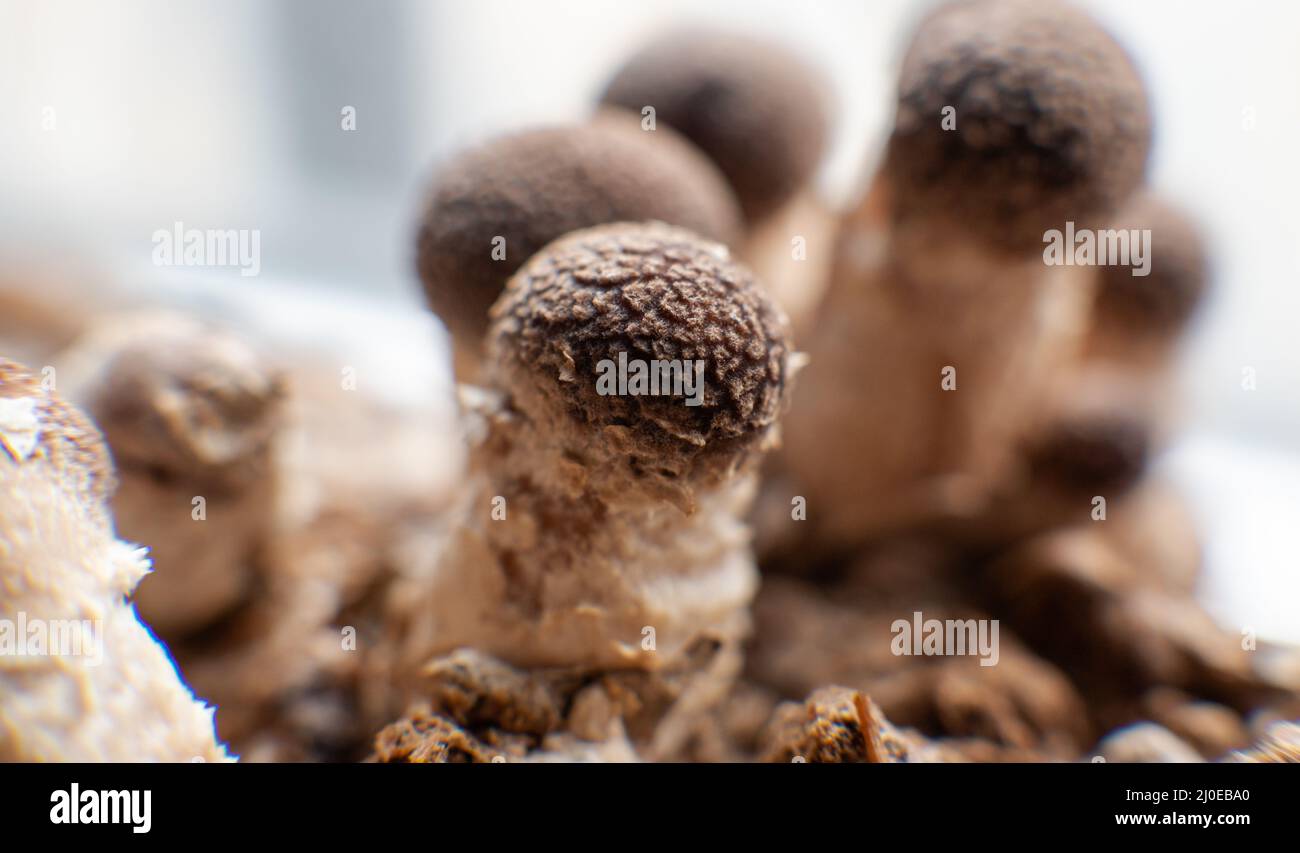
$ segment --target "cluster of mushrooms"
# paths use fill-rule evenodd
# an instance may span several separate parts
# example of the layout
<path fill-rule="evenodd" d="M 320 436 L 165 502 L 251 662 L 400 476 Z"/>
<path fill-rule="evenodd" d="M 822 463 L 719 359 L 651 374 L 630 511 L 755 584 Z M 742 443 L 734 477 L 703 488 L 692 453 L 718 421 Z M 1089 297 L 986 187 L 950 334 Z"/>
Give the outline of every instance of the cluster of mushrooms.
<path fill-rule="evenodd" d="M 0 360 L 0 613 L 103 622 L 103 665 L 0 656 L 0 760 L 524 761 L 1300 761 L 1300 656 L 1216 624 L 1193 599 L 1201 553 L 1181 496 L 1147 468 L 1169 433 L 1172 365 L 1210 277 L 1196 225 L 1143 187 L 1151 133 L 1147 93 L 1129 57 L 1089 15 L 1056 0 L 958 0 L 921 20 L 900 66 L 894 126 L 871 181 L 846 210 L 827 204 L 814 182 L 829 136 L 830 99 L 819 75 L 782 46 L 726 32 L 677 30 L 646 46 L 614 73 L 586 123 L 524 130 L 482 143 L 440 165 L 419 222 L 415 261 L 429 305 L 450 331 L 461 421 L 456 436 L 432 436 L 382 403 L 338 388 L 335 366 L 286 364 L 197 318 L 150 310 L 96 320 L 51 360 L 60 378 Z M 1151 231 L 1150 276 L 1123 266 L 1047 266 L 1043 233 L 1066 225 Z M 703 362 L 703 399 L 599 392 L 600 364 L 619 359 Z M 998 626 L 995 662 L 968 654 L 898 654 L 893 626 L 912 617 Z M 437 490 L 405 475 L 415 445 L 462 466 Z"/>

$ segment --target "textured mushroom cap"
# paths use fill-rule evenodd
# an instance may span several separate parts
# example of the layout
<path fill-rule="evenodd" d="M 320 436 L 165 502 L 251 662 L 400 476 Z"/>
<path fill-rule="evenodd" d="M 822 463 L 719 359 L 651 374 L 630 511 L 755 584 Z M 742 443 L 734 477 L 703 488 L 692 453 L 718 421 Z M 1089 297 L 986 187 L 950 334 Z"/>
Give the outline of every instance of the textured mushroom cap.
<path fill-rule="evenodd" d="M 740 233 L 740 211 L 723 175 L 700 152 L 671 130 L 643 131 L 635 118 L 621 113 L 602 115 L 586 126 L 539 129 L 499 138 L 461 154 L 439 170 L 418 234 L 417 265 L 429 304 L 455 334 L 477 339 L 486 330 L 488 311 L 509 278 L 535 252 L 554 239 L 577 229 L 618 221 L 661 220 L 730 244 Z M 505 238 L 505 260 L 493 259 L 494 239 Z"/>
<path fill-rule="evenodd" d="M 1055 0 L 972 0 L 943 6 L 924 19 L 904 59 L 900 78 L 896 119 L 885 162 L 897 222 L 939 222 L 970 231 L 995 248 L 1019 251 L 1041 245 L 1043 231 L 1071 220 L 1079 227 L 1091 227 L 1114 211 L 1142 182 L 1150 143 L 1150 118 L 1146 91 L 1128 55 L 1089 15 Z M 956 129 L 944 130 L 944 107 L 955 107 Z"/>
<path fill-rule="evenodd" d="M 86 351 L 103 359 L 101 366 L 86 381 L 79 398 L 103 430 L 120 467 L 146 471 L 155 475 L 235 488 L 265 474 L 267 451 L 282 420 L 284 390 L 280 374 L 265 368 L 257 355 L 237 338 L 185 318 L 169 315 L 146 318 L 112 329 L 112 341 L 88 342 Z"/>
<path fill-rule="evenodd" d="M 41 378 L 22 365 L 0 357 L 0 478 L 4 477 L 3 463 L 47 465 L 50 478 L 80 501 L 84 501 L 92 508 L 103 505 L 116 487 L 112 462 L 101 433 L 76 408 L 66 403 L 46 387 Z"/>
<path fill-rule="evenodd" d="M 1150 230 L 1150 242 L 1146 249 L 1150 272 L 1147 276 L 1133 275 L 1133 264 L 1101 266 L 1096 303 L 1096 323 L 1130 332 L 1164 336 L 1180 331 L 1192 316 L 1207 290 L 1209 267 L 1204 244 L 1197 227 L 1183 214 L 1151 195 L 1141 194 L 1128 203 L 1108 228 Z"/>
<path fill-rule="evenodd" d="M 730 261 L 725 248 L 680 229 L 653 223 L 604 225 L 565 236 L 534 256 L 510 282 L 493 311 L 489 364 L 521 410 L 538 423 L 557 425 L 574 448 L 610 449 L 627 459 L 633 474 L 672 478 L 692 473 L 697 462 L 706 461 L 710 469 L 726 468 L 763 443 L 778 419 L 790 375 L 787 323 L 746 269 Z M 598 385 L 604 360 L 617 363 L 622 352 L 629 364 L 637 360 L 703 360 L 703 404 L 689 407 L 684 396 L 601 394 Z"/>
<path fill-rule="evenodd" d="M 828 134 L 826 85 L 816 72 L 784 47 L 759 39 L 709 30 L 671 31 L 640 50 L 614 75 L 600 101 L 639 113 L 647 106 L 654 107 L 656 119 L 674 127 L 717 163 L 734 188 L 748 220 L 753 223 L 773 211 L 810 180 L 822 157 Z"/>

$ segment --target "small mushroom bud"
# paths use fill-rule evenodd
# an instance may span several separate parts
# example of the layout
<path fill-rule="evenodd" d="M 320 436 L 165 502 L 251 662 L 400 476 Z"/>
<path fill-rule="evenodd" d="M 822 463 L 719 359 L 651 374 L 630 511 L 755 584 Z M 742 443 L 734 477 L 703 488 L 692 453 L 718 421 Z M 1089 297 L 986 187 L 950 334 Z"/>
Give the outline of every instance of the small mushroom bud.
<path fill-rule="evenodd" d="M 1102 411 L 1060 421 L 1056 429 L 1037 443 L 1030 451 L 1031 475 L 1049 481 L 1063 491 L 1074 495 L 1119 494 L 1134 485 L 1143 474 L 1149 457 L 1149 435 L 1146 423 L 1117 411 Z M 1086 506 L 1086 497 L 1079 507 Z"/>
<path fill-rule="evenodd" d="M 1125 496 L 1145 475 L 1147 462 L 1164 444 L 1174 406 L 1172 363 L 1178 344 L 1208 286 L 1209 270 L 1202 241 L 1193 225 L 1171 207 L 1146 193 L 1135 197 L 1107 228 L 1111 236 L 1100 237 L 1129 247 L 1127 262 L 1098 267 L 1096 299 L 1079 356 L 1063 366 L 1046 389 L 1046 412 L 1021 443 L 1019 471 L 1009 475 L 983 513 L 967 527 L 972 536 L 1006 542 L 1055 525 L 1088 521 L 1094 495 L 1112 502 Z M 1148 558 L 1161 549 L 1144 548 L 1151 573 L 1175 575 L 1187 573 L 1182 547 L 1168 552 L 1176 565 L 1160 565 Z M 1150 532 L 1148 538 L 1196 540 L 1191 531 L 1179 527 Z M 1178 503 L 1178 496 L 1167 493 L 1162 500 Z M 1153 508 L 1142 514 L 1169 515 Z M 1121 516 L 1132 515 L 1133 507 L 1119 511 Z"/>
<path fill-rule="evenodd" d="M 1063 374 L 1047 419 L 1033 428 L 1015 449 L 1016 458 L 1004 477 L 988 491 L 987 499 L 968 517 L 954 519 L 947 531 L 963 542 L 985 550 L 1006 547 L 1019 540 L 1057 526 L 1083 524 L 1106 519 L 1108 509 L 1121 518 L 1133 509 L 1121 510 L 1118 506 L 1144 481 L 1152 458 L 1164 440 L 1162 425 L 1145 386 L 1121 370 L 1095 368 L 1076 374 Z"/>
<path fill-rule="evenodd" d="M 101 427 L 117 462 L 121 484 L 112 504 L 118 528 L 127 537 L 150 543 L 155 571 L 140 587 L 135 598 L 140 611 L 165 638 L 175 641 L 211 623 L 241 601 L 256 573 L 256 555 L 268 536 L 275 518 L 274 440 L 284 421 L 283 377 L 266 367 L 253 350 L 234 337 L 182 315 L 151 313 L 104 320 L 61 358 L 69 396 L 81 403 Z"/>
<path fill-rule="evenodd" d="M 670 32 L 643 47 L 618 70 L 601 97 L 602 103 L 639 113 L 653 107 L 656 120 L 674 127 L 717 163 L 735 191 L 751 225 L 776 211 L 810 181 L 826 146 L 828 130 L 826 84 L 803 60 L 777 43 L 719 31 L 690 29 Z"/>
<path fill-rule="evenodd" d="M 655 120 L 682 133 L 717 164 L 735 190 L 747 220 L 747 232 L 738 252 L 790 318 L 795 332 L 803 332 L 826 286 L 838 217 L 812 185 L 829 139 L 829 87 L 821 75 L 790 50 L 764 39 L 710 29 L 689 28 L 665 33 L 632 56 L 614 75 L 602 96 L 602 103 L 647 115 L 651 109 Z"/>
<path fill-rule="evenodd" d="M 702 639 L 721 645 L 734 677 L 757 576 L 742 515 L 752 494 L 756 459 L 774 440 L 790 382 L 792 357 L 783 319 L 744 269 L 729 260 L 727 249 L 680 229 L 653 223 L 608 225 L 572 233 L 541 250 L 514 276 L 493 311 L 486 389 L 473 407 L 482 424 L 467 486 L 436 568 L 394 596 L 394 606 L 406 612 L 388 620 L 403 643 L 407 672 L 457 648 L 470 647 L 518 667 L 569 667 L 585 671 L 628 669 L 659 671 L 675 665 Z M 635 380 L 651 371 L 657 384 Z"/>
<path fill-rule="evenodd" d="M 788 424 L 785 463 L 823 541 L 847 543 L 896 530 L 978 513 L 1015 462 L 1018 447 L 1040 419 L 1053 382 L 1082 346 L 1091 298 L 1091 276 L 1074 267 L 1044 265 L 1043 234 L 1072 220 L 1082 228 L 1105 222 L 1142 179 L 1149 135 L 1145 92 L 1125 53 L 1085 14 L 1057 2 L 977 0 L 944 5 L 923 21 L 903 62 L 894 135 L 870 193 L 843 224 L 834 271 L 811 338 L 810 366 Z M 955 108 L 955 127 L 945 128 L 944 108 Z"/>
<path fill-rule="evenodd" d="M 1160 374 L 1151 378 L 1164 382 L 1170 357 L 1209 288 L 1210 266 L 1204 241 L 1196 225 L 1187 216 L 1160 199 L 1144 192 L 1132 199 L 1108 227 L 1129 240 L 1129 262 L 1100 266 L 1092 321 L 1085 354 L 1087 359 L 1123 362 L 1138 370 L 1157 370 Z"/>
<path fill-rule="evenodd" d="M 22 648 L 0 653 L 0 761 L 216 761 L 230 758 L 214 735 L 213 710 L 198 700 L 180 678 L 165 649 L 139 620 L 128 597 L 150 567 L 145 549 L 117 540 L 106 502 L 114 487 L 112 465 L 101 435 L 80 413 L 43 387 L 40 378 L 18 364 L 0 359 L 0 589 L 0 616 L 11 628 L 23 622 Z"/>
<path fill-rule="evenodd" d="M 454 337 L 461 377 L 471 377 L 479 358 L 489 310 L 512 274 L 544 245 L 570 231 L 610 222 L 656 220 L 688 228 L 712 239 L 730 243 L 739 235 L 740 214 L 733 195 L 715 166 L 670 128 L 646 133 L 633 117 L 609 112 L 584 126 L 544 128 L 502 137 L 460 154 L 440 168 L 423 214 L 418 236 L 417 266 L 430 307 L 445 321 Z"/>

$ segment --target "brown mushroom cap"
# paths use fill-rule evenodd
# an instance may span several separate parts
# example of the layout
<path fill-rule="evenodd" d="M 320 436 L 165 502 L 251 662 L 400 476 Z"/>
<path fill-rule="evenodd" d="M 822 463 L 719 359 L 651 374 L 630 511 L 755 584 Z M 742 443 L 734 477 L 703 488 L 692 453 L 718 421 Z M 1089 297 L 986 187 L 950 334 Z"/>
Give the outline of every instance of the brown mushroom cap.
<path fill-rule="evenodd" d="M 740 233 L 740 213 L 733 195 L 715 166 L 673 131 L 643 131 L 633 116 L 604 114 L 585 126 L 539 129 L 499 138 L 459 155 L 440 169 L 418 233 L 417 265 L 429 304 L 455 334 L 473 342 L 486 331 L 488 311 L 511 275 L 542 246 L 570 231 L 616 221 L 661 220 L 730 244 Z M 493 259 L 496 237 L 504 238 L 505 260 Z"/>
<path fill-rule="evenodd" d="M 1163 396 L 1154 393 L 1142 373 L 1136 373 L 1127 365 L 1102 362 L 1084 362 L 1087 366 L 1061 375 L 1061 387 L 1051 415 L 1024 438 L 1022 448 L 1031 480 L 1058 495 L 1075 499 L 1101 495 L 1115 498 L 1138 484 L 1167 436 Z"/>
<path fill-rule="evenodd" d="M 284 385 L 279 374 L 264 367 L 254 352 L 235 337 L 193 323 L 169 326 L 152 323 L 139 329 L 142 333 L 106 354 L 105 362 L 85 393 L 85 408 L 98 422 L 121 468 L 142 470 L 156 476 L 196 481 L 213 486 L 236 488 L 265 475 L 272 438 L 283 420 Z"/>
<path fill-rule="evenodd" d="M 1152 451 L 1152 428 L 1147 421 L 1130 413 L 1114 410 L 1060 421 L 1032 447 L 1029 457 L 1031 476 L 1036 480 L 1050 485 L 1060 493 L 1068 495 L 1120 494 L 1134 486 L 1146 470 Z"/>
<path fill-rule="evenodd" d="M 1149 275 L 1133 275 L 1134 264 L 1101 266 L 1095 307 L 1097 324 L 1134 333 L 1164 337 L 1177 333 L 1186 326 L 1207 290 L 1209 270 L 1204 242 L 1196 225 L 1180 212 L 1150 194 L 1141 194 L 1130 201 L 1108 228 L 1150 231 L 1150 240 L 1147 248 Z"/>
<path fill-rule="evenodd" d="M 1129 56 L 1089 15 L 1056 0 L 968 0 L 944 5 L 924 19 L 902 63 L 895 124 L 884 167 L 891 183 L 896 222 L 944 223 L 969 231 L 993 247 L 1018 252 L 1041 246 L 1043 232 L 1072 220 L 1079 227 L 1094 227 L 1111 214 L 1138 187 L 1144 175 L 1152 132 L 1146 90 Z M 944 129 L 945 107 L 955 108 L 956 129 Z"/>
<path fill-rule="evenodd" d="M 564 237 L 539 252 L 516 275 L 493 310 L 489 363 L 524 413 L 541 422 L 560 421 L 576 448 L 619 446 L 636 476 L 655 475 L 670 479 L 692 472 L 697 462 L 708 460 L 708 468 L 726 467 L 762 443 L 776 422 L 790 378 L 786 321 L 747 270 L 729 260 L 727 249 L 682 230 L 655 223 L 623 223 L 584 230 Z M 604 359 L 617 363 L 620 353 L 632 360 L 703 360 L 703 404 L 688 407 L 684 396 L 600 394 L 598 385 Z"/>
<path fill-rule="evenodd" d="M 615 74 L 600 101 L 639 113 L 647 106 L 654 107 L 657 120 L 674 127 L 709 156 L 729 179 L 750 222 L 755 222 L 775 210 L 810 180 L 822 157 L 828 134 L 826 86 L 817 73 L 784 47 L 759 39 L 707 29 L 670 32 L 641 49 Z"/>
<path fill-rule="evenodd" d="M 4 464 L 39 464 L 47 467 L 51 478 L 94 513 L 102 512 L 103 506 L 116 487 L 113 466 L 106 444 L 98 429 L 78 410 L 46 387 L 41 378 L 19 363 L 0 358 L 0 481 L 5 478 Z"/>

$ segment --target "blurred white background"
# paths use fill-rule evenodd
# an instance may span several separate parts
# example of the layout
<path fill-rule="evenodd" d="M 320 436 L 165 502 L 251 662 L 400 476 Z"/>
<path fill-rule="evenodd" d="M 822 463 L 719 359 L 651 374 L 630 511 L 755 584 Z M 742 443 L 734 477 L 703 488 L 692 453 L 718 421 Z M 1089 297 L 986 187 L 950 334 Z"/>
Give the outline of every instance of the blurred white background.
<path fill-rule="evenodd" d="M 888 128 L 894 68 L 908 30 L 927 4 L 904 0 L 799 2 L 774 0 L 542 0 L 319 2 L 157 0 L 81 2 L 1 0 L 0 19 L 0 272 L 73 259 L 113 286 L 226 312 L 280 341 L 333 350 L 347 363 L 373 365 L 392 396 L 446 395 L 441 331 L 422 309 L 411 265 L 413 221 L 424 183 L 437 159 L 494 131 L 535 123 L 581 119 L 610 71 L 635 45 L 669 23 L 700 19 L 783 38 L 822 68 L 836 89 L 839 122 L 821 184 L 830 197 L 851 198 Z M 1084 0 L 1132 52 L 1151 86 L 1157 125 L 1150 182 L 1196 214 L 1214 241 L 1216 289 L 1188 348 L 1181 375 L 1188 407 L 1186 432 L 1164 463 L 1192 494 L 1208 535 L 1207 602 L 1226 623 L 1300 641 L 1300 333 L 1300 72 L 1300 4 L 1287 1 Z M 197 228 L 261 230 L 261 276 L 153 266 L 151 234 L 178 221 Z M 341 130 L 341 109 L 356 109 L 356 131 Z M 1245 368 L 1255 369 L 1256 391 L 1241 387 Z"/>

